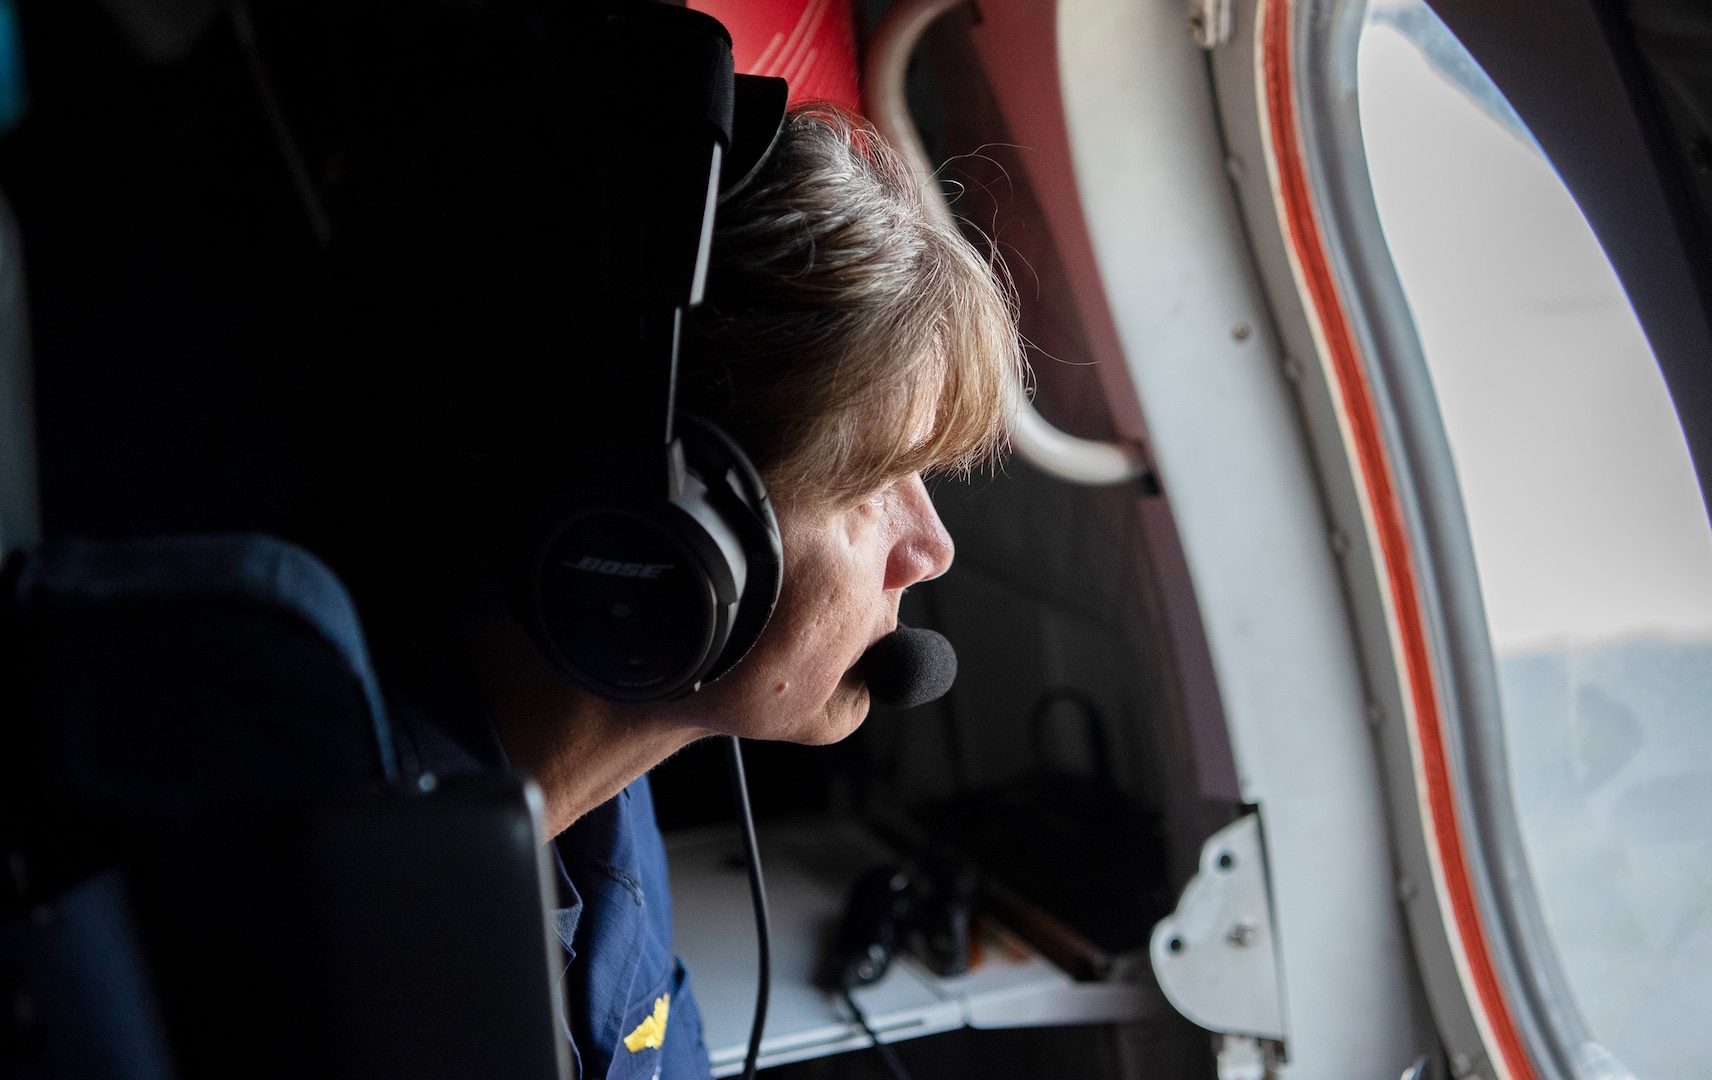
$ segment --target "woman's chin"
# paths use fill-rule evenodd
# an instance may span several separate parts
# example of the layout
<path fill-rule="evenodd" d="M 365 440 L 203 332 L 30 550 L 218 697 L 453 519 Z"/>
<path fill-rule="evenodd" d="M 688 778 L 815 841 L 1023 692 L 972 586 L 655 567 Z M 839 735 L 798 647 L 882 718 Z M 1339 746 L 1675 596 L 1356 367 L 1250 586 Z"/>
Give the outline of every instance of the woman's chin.
<path fill-rule="evenodd" d="M 695 695 L 685 700 L 695 705 L 695 722 L 709 730 L 758 741 L 776 741 L 807 745 L 827 745 L 839 742 L 855 731 L 869 714 L 870 694 L 865 682 L 848 671 L 820 699 L 818 705 L 810 704 L 818 695 L 793 693 L 769 700 L 744 702 L 738 705 L 720 701 L 713 695 Z M 718 691 L 719 683 L 708 689 Z"/>
<path fill-rule="evenodd" d="M 783 740 L 803 745 L 829 745 L 842 741 L 860 727 L 869 712 L 870 696 L 866 685 L 853 677 L 846 677 L 839 684 L 821 710 L 803 718 L 800 724 L 791 733 L 777 736 Z"/>

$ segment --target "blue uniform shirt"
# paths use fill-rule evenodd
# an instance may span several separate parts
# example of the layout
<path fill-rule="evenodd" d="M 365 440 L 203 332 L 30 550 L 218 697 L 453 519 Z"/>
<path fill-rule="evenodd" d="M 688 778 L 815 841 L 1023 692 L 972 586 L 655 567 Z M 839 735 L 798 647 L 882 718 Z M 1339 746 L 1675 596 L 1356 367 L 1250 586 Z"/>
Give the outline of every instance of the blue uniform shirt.
<path fill-rule="evenodd" d="M 563 875 L 557 926 L 570 958 L 564 986 L 573 1045 L 579 1054 L 582 1077 L 617 1079 L 706 1080 L 712 1073 L 688 977 L 671 948 L 671 905 L 664 848 L 656 821 L 648 779 L 644 776 L 576 823 L 554 842 Z"/>
<path fill-rule="evenodd" d="M 671 902 L 664 847 L 655 816 L 649 783 L 645 775 L 577 822 L 553 841 L 560 905 L 552 916 L 566 955 L 562 984 L 566 1007 L 565 1028 L 579 1080 L 709 1080 L 711 1068 L 688 976 L 672 951 Z M 445 774 L 509 766 L 491 722 L 466 689 L 441 678 L 420 678 L 405 686 L 382 679 L 405 773 Z"/>

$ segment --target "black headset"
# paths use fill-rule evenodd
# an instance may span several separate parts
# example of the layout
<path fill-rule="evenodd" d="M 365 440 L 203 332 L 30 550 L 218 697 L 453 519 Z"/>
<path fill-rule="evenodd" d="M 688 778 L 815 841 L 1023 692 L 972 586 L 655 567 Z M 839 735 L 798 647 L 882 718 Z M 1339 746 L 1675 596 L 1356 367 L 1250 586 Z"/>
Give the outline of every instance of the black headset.
<path fill-rule="evenodd" d="M 593 479 L 547 501 L 539 522 L 523 545 L 514 603 L 541 651 L 562 674 L 600 697 L 632 703 L 686 696 L 730 669 L 757 641 L 777 601 L 783 573 L 779 527 L 760 477 L 741 448 L 710 422 L 675 411 L 677 365 L 685 311 L 702 301 L 717 203 L 743 187 L 770 151 L 784 118 L 787 95 L 784 80 L 734 75 L 730 38 L 717 20 L 685 8 L 643 3 L 613 9 L 600 29 L 595 163 L 600 197 L 599 298 L 591 339 L 610 400 L 602 429 L 615 432 L 589 463 Z"/>

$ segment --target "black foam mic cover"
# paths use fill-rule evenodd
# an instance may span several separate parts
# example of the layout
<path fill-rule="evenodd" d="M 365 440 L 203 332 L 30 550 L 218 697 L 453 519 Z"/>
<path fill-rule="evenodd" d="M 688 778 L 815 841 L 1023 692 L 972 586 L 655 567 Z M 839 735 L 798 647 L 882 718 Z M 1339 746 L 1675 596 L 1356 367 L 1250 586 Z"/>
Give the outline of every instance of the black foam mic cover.
<path fill-rule="evenodd" d="M 935 700 L 948 692 L 956 678 L 957 662 L 954 648 L 944 636 L 931 630 L 901 626 L 873 643 L 863 655 L 863 675 L 874 702 L 893 708 L 909 708 Z"/>

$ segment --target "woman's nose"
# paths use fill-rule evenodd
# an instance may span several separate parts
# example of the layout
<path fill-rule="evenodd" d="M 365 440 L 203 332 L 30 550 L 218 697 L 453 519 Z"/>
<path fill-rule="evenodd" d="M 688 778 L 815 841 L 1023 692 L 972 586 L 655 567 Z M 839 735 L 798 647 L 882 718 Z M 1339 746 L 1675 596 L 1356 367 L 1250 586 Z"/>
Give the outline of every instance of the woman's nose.
<path fill-rule="evenodd" d="M 895 539 L 888 560 L 885 588 L 899 589 L 943 575 L 953 562 L 954 546 L 920 477 L 913 476 L 898 486 L 896 493 Z"/>

